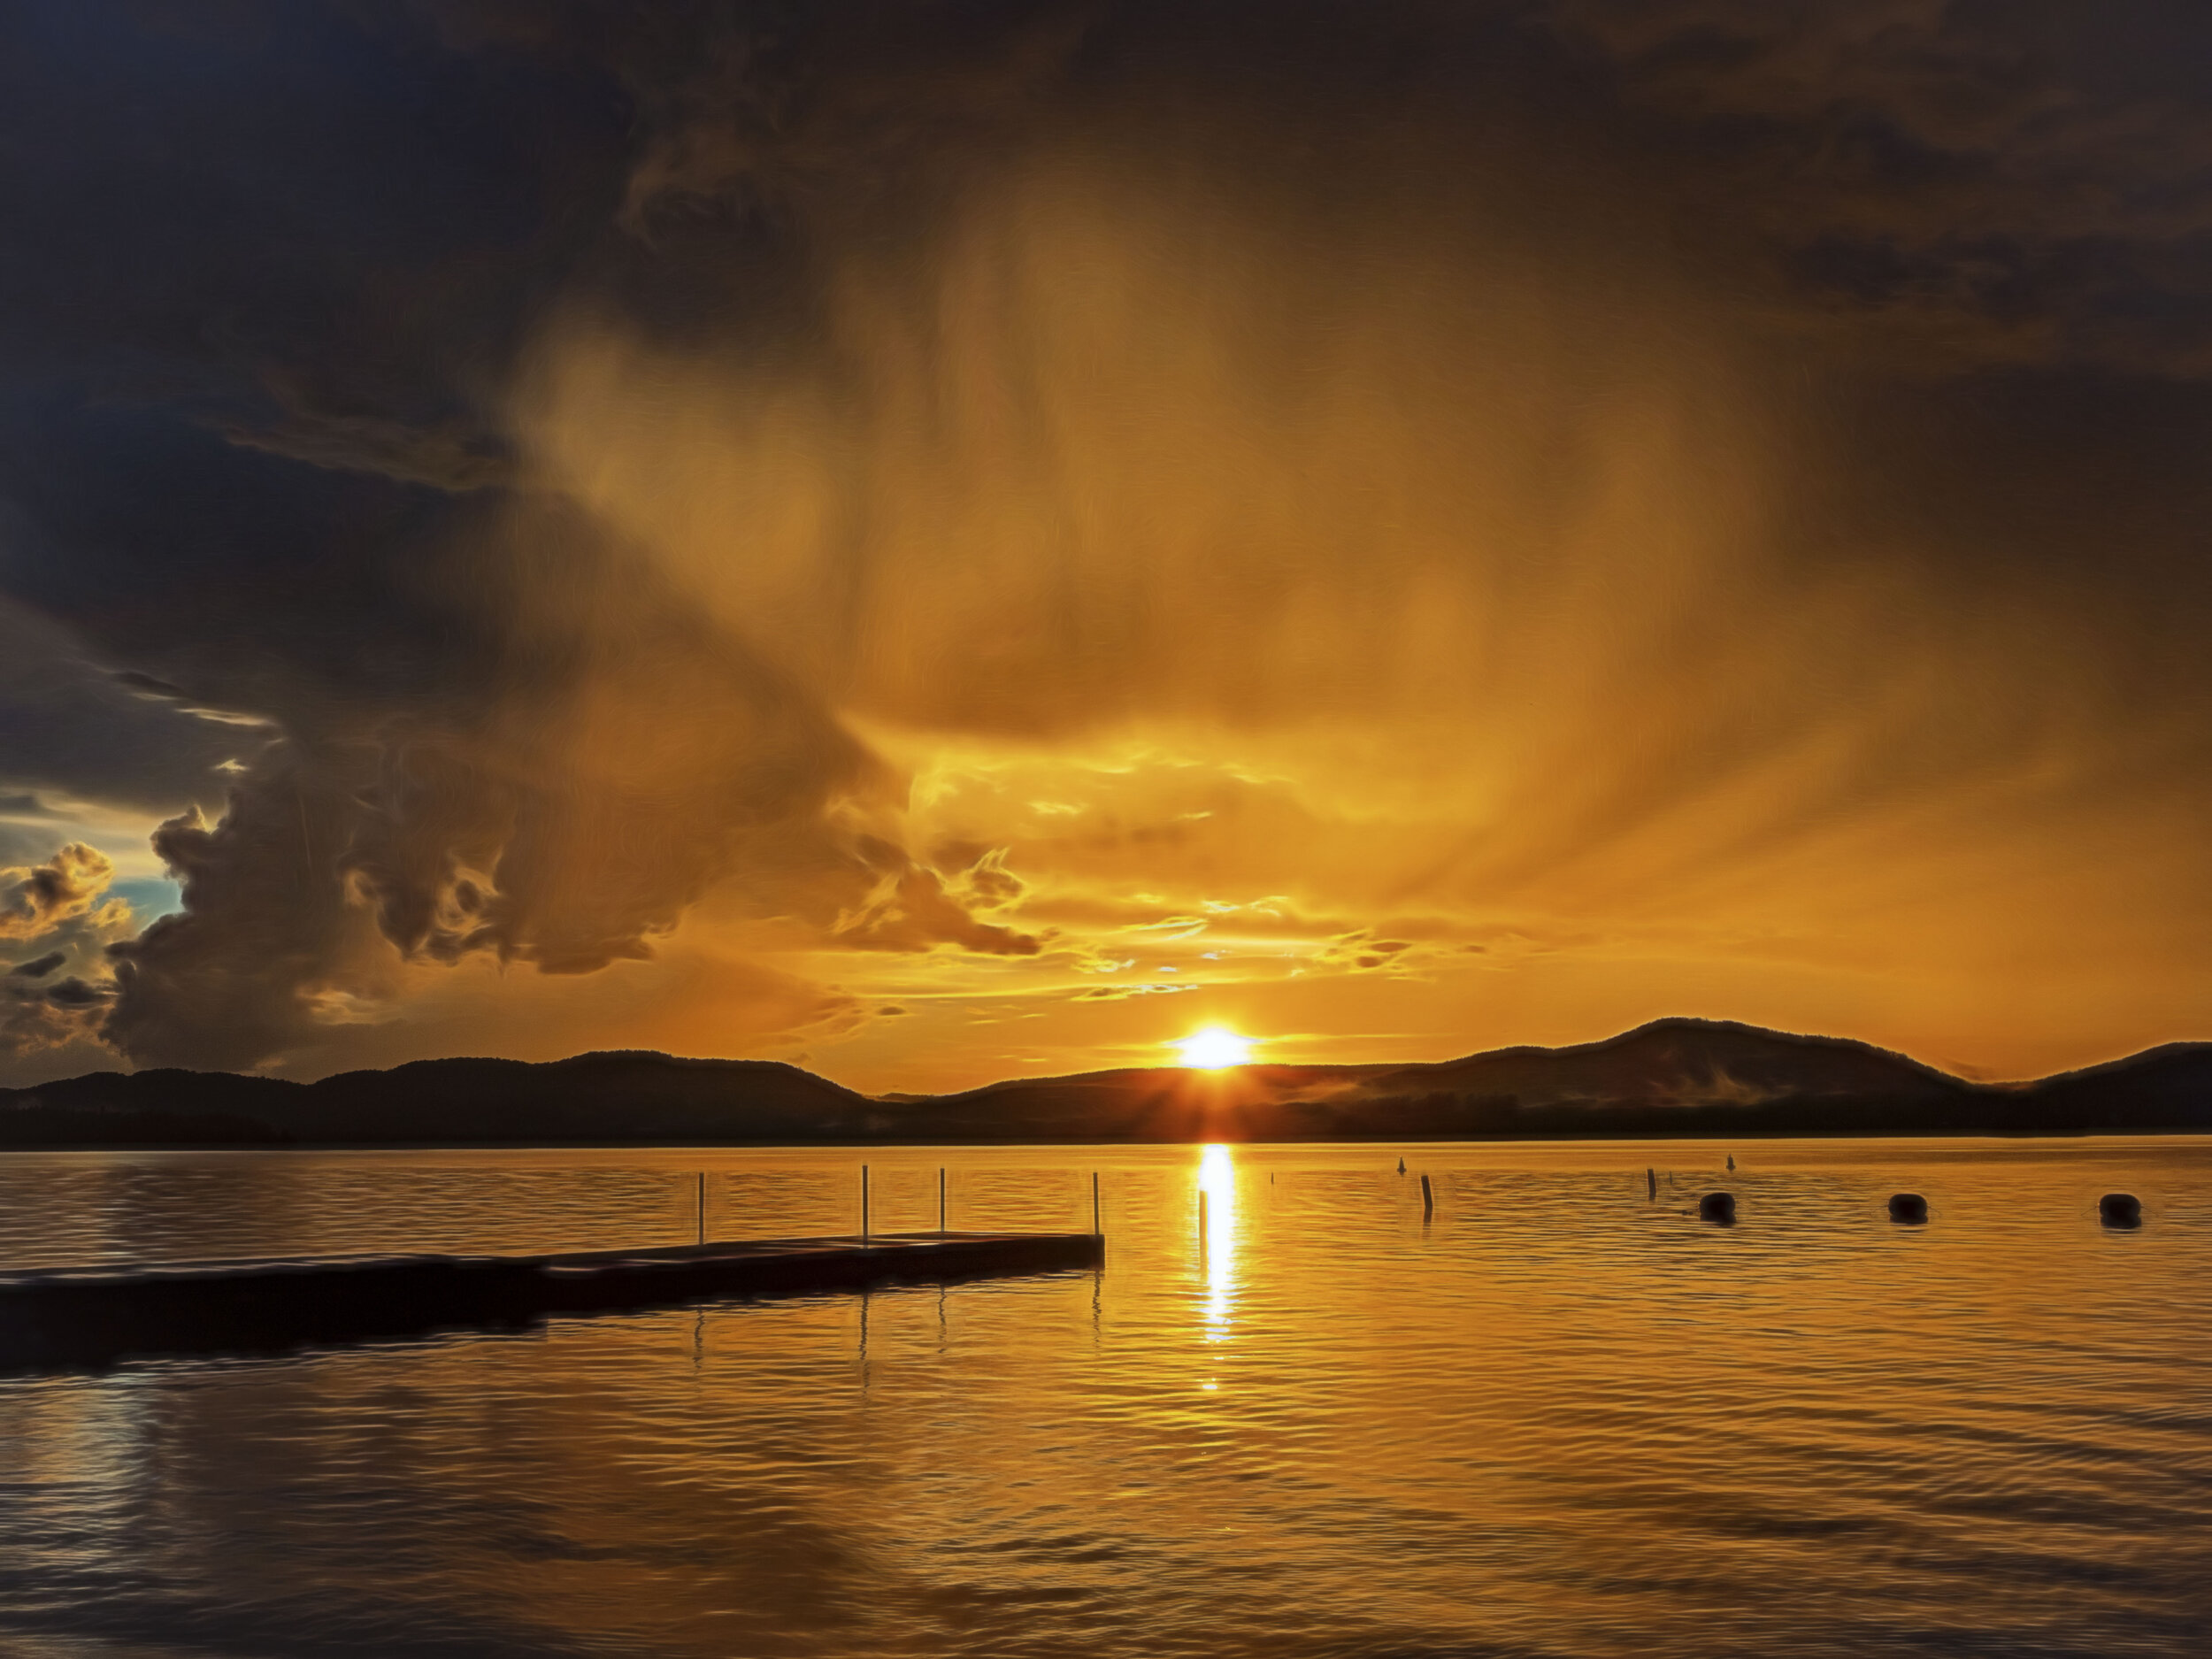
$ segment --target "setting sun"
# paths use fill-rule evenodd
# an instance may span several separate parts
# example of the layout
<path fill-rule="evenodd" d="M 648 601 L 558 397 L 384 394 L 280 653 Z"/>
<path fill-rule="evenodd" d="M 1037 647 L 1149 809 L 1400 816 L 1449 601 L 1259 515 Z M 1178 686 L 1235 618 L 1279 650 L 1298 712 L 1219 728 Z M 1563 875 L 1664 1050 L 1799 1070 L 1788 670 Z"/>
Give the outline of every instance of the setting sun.
<path fill-rule="evenodd" d="M 1245 1064 L 1250 1061 L 1253 1045 L 1248 1039 L 1218 1026 L 1208 1026 L 1180 1041 L 1178 1045 L 1183 1066 L 1194 1069 L 1219 1070 Z"/>

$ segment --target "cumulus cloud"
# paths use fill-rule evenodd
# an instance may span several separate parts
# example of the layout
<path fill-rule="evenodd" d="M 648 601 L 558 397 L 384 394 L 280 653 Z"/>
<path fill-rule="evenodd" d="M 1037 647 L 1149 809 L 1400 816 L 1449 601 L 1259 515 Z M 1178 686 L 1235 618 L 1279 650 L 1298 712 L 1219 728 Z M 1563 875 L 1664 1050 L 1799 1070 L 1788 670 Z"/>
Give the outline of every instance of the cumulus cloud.
<path fill-rule="evenodd" d="M 44 935 L 64 922 L 88 913 L 104 892 L 113 874 L 112 862 L 102 852 L 78 841 L 65 845 L 43 864 L 0 870 L 0 939 L 30 939 Z"/>
<path fill-rule="evenodd" d="M 49 948 L 0 972 L 0 1060 L 17 1061 L 34 1056 L 65 1056 L 81 1065 L 100 1059 L 99 1021 L 115 990 L 104 955 L 108 945 L 127 935 L 133 924 L 128 904 L 104 897 L 114 871 L 111 861 L 96 849 L 72 841 L 38 864 L 0 871 L 0 939 L 31 941 Z"/>
<path fill-rule="evenodd" d="M 944 942 L 987 955 L 1034 956 L 1041 947 L 1038 938 L 1002 925 L 979 921 L 958 902 L 938 872 L 900 859 L 898 867 L 886 872 L 861 905 L 840 918 L 833 931 L 838 942 L 858 949 L 912 951 Z"/>
<path fill-rule="evenodd" d="M 349 903 L 335 857 L 348 810 L 338 784 L 288 750 L 233 792 L 222 818 L 211 825 L 196 808 L 163 824 L 154 834 L 154 849 L 181 886 L 185 908 L 112 949 L 119 994 L 103 1025 L 104 1036 L 130 1059 L 202 1069 L 245 1068 L 300 1042 L 315 1028 L 312 998 L 365 973 L 362 948 L 374 933 L 365 912 Z"/>

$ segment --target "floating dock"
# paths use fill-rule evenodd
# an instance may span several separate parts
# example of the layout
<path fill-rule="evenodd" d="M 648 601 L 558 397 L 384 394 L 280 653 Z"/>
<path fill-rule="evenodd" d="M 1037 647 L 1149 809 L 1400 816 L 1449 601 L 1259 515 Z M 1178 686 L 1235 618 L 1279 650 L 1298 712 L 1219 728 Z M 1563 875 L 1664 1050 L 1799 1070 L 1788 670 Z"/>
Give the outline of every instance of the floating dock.
<path fill-rule="evenodd" d="M 1096 1269 L 1104 1260 L 1100 1234 L 923 1233 L 707 1243 L 678 1247 L 526 1256 L 396 1255 L 99 1266 L 0 1274 L 0 1371 L 86 1369 L 134 1357 L 282 1351 L 296 1348 L 402 1339 L 451 1329 L 526 1329 L 549 1317 L 805 1294 Z"/>

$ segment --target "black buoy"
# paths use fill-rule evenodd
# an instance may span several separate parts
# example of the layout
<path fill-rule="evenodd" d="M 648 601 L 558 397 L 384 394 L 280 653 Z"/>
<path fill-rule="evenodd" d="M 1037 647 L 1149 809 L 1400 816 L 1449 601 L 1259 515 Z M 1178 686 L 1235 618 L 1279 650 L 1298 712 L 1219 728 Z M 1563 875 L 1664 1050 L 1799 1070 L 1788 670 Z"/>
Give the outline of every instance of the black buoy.
<path fill-rule="evenodd" d="M 2140 1202 L 2132 1194 L 2122 1193 L 2108 1193 L 2101 1196 L 2099 1202 L 2100 1218 L 2108 1228 L 2133 1229 L 2140 1226 L 2142 1217 Z"/>
<path fill-rule="evenodd" d="M 1723 1225 L 1732 1225 L 1735 1220 L 1735 1202 L 1732 1194 L 1724 1192 L 1711 1192 L 1703 1195 L 1700 1202 L 1700 1214 L 1704 1220 Z"/>
<path fill-rule="evenodd" d="M 1893 1194 L 1888 1202 L 1889 1217 L 1893 1222 L 1911 1225 L 1924 1224 L 1928 1217 L 1928 1204 L 1924 1195 L 1912 1193 Z"/>
<path fill-rule="evenodd" d="M 1736 1167 L 1732 1154 L 1726 1158 L 1726 1168 L 1729 1171 L 1732 1172 Z"/>
<path fill-rule="evenodd" d="M 1406 1171 L 1406 1166 L 1402 1156 L 1397 1164 L 1397 1173 L 1403 1175 Z"/>

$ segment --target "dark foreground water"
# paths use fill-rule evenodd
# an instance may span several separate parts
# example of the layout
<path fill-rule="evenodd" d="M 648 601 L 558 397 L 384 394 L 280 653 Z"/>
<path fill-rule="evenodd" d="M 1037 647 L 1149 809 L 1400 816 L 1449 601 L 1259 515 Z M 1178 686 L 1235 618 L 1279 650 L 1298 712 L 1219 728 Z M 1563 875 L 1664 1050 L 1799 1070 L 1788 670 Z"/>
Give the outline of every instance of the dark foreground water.
<path fill-rule="evenodd" d="M 463 1336 L 281 1358 L 139 1363 L 104 1376 L 0 1378 L 0 1652 L 11 1655 L 1450 1655 L 2196 1654 L 2212 1638 L 2212 1145 L 2136 1141 L 1451 1147 L 1356 1148 L 872 1153 L 879 1226 L 933 1226 L 937 1167 L 949 1165 L 954 1226 L 1087 1227 L 1089 1171 L 1102 1172 L 1110 1254 L 1103 1274 L 565 1321 L 528 1336 Z M 690 1237 L 694 1170 L 710 1171 L 710 1225 L 723 1237 L 841 1232 L 855 1225 L 858 1156 L 797 1152 L 17 1156 L 0 1162 L 0 1265 L 318 1250 L 591 1248 Z M 2120 1187 L 2147 1201 L 2140 1233 L 2101 1230 L 2095 1197 Z M 1724 1181 L 1741 1205 L 1732 1232 L 1695 1219 L 1696 1194 Z M 1883 1202 L 1899 1187 L 1931 1196 L 1929 1226 L 1891 1225 Z M 1425 1225 L 1417 1177 L 1427 1171 L 1438 1203 Z"/>

